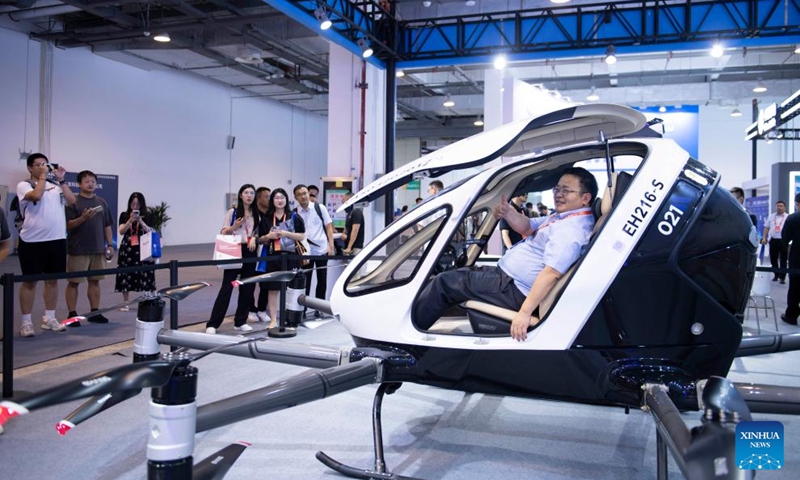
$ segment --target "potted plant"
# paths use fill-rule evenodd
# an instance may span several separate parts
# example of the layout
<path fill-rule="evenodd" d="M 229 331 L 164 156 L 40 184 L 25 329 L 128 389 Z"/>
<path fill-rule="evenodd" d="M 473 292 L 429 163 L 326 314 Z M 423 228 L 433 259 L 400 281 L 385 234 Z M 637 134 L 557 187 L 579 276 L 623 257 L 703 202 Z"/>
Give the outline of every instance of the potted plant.
<path fill-rule="evenodd" d="M 159 235 L 163 237 L 162 230 L 171 218 L 166 213 L 169 207 L 170 206 L 163 201 L 159 205 L 148 207 L 149 216 L 152 224 L 150 225 Z"/>

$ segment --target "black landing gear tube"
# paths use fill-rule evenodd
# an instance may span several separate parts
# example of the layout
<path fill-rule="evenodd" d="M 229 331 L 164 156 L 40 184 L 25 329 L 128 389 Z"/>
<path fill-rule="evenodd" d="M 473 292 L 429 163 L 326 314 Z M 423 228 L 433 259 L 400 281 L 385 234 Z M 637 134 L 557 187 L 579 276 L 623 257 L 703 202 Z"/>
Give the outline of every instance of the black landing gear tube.
<path fill-rule="evenodd" d="M 397 475 L 391 472 L 387 472 L 382 439 L 382 428 L 381 415 L 382 403 L 384 395 L 394 393 L 403 383 L 382 383 L 375 394 L 373 405 L 373 435 L 374 445 L 375 465 L 373 470 L 356 468 L 340 463 L 324 453 L 320 451 L 316 453 L 316 458 L 325 465 L 335 471 L 348 477 L 366 480 L 379 479 L 404 480 L 414 480 L 410 477 L 406 477 Z"/>

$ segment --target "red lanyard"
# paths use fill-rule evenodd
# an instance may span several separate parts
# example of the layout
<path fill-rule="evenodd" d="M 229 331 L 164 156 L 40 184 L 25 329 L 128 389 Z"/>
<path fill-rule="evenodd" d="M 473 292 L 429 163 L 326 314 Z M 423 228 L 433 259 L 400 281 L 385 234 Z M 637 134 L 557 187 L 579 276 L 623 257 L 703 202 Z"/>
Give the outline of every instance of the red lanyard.
<path fill-rule="evenodd" d="M 593 213 L 590 211 L 582 211 L 578 212 L 574 212 L 562 218 L 557 217 L 558 214 L 555 214 L 542 225 L 536 229 L 536 232 L 542 231 L 542 230 L 559 221 L 568 219 L 572 217 L 579 216 L 591 215 Z"/>
<path fill-rule="evenodd" d="M 280 237 L 277 239 L 273 240 L 273 251 L 279 251 L 281 250 L 281 246 Z M 273 213 L 273 224 L 272 226 L 274 227 L 278 225 L 278 221 L 275 213 Z M 283 220 L 280 221 L 285 221 L 286 215 L 284 211 Z"/>

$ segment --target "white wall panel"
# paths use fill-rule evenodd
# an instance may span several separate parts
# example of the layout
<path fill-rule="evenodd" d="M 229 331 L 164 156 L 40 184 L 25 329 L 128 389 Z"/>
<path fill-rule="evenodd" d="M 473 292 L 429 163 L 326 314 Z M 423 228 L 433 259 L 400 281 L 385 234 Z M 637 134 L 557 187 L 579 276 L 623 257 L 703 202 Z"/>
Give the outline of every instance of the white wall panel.
<path fill-rule="evenodd" d="M 120 176 L 120 207 L 124 205 L 131 191 L 143 191 L 149 203 L 168 202 L 172 219 L 164 233 L 166 245 L 211 242 L 218 231 L 224 209 L 224 195 L 244 183 L 291 189 L 289 182 L 310 181 L 326 174 L 327 119 L 265 98 L 236 98 L 243 92 L 221 86 L 204 79 L 170 71 L 146 71 L 100 57 L 84 49 L 55 50 L 53 85 L 53 114 L 51 140 L 51 158 L 74 171 L 86 169 Z M 0 29 L 0 149 L 2 184 L 14 184 L 28 175 L 23 162 L 17 161 L 18 151 L 26 142 L 23 137 L 27 36 Z M 30 55 L 27 147 L 36 151 L 38 140 L 38 43 L 31 42 Z M 234 151 L 227 150 L 227 139 L 230 134 L 237 136 Z"/>

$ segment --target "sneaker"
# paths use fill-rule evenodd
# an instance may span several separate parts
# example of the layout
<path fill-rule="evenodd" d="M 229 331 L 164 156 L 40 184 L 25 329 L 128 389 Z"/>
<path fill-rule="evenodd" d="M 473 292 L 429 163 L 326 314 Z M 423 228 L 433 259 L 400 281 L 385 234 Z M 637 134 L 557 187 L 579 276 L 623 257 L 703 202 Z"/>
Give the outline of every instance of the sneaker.
<path fill-rule="evenodd" d="M 216 329 L 213 327 L 207 327 L 205 333 L 208 334 L 216 334 Z"/>
<path fill-rule="evenodd" d="M 66 327 L 60 323 L 54 318 L 50 318 L 43 315 L 41 328 L 44 330 L 50 330 L 56 332 L 65 331 Z"/>
<path fill-rule="evenodd" d="M 87 318 L 88 322 L 102 324 L 108 323 L 109 321 L 105 316 L 101 314 L 96 314 L 98 315 L 94 315 Z"/>
<path fill-rule="evenodd" d="M 233 328 L 237 331 L 249 332 L 253 330 L 253 328 L 247 324 L 244 324 L 240 326 L 236 326 Z"/>
<path fill-rule="evenodd" d="M 35 336 L 34 326 L 30 323 L 25 323 L 21 325 L 20 332 L 20 336 L 23 337 L 31 337 Z"/>
<path fill-rule="evenodd" d="M 248 315 L 247 321 L 250 322 L 256 322 L 260 321 L 258 316 L 256 312 L 249 312 Z"/>
<path fill-rule="evenodd" d="M 129 310 L 129 306 L 125 305 L 127 306 L 123 306 L 119 308 L 118 307 L 118 311 L 123 312 L 128 312 Z"/>
<path fill-rule="evenodd" d="M 263 322 L 265 323 L 270 321 L 270 318 L 266 311 L 260 311 L 256 313 L 259 322 Z"/>
<path fill-rule="evenodd" d="M 81 327 L 81 322 L 79 321 L 68 323 L 67 326 L 73 328 L 77 327 Z M 68 318 L 70 318 L 78 316 L 77 312 L 75 311 L 70 311 L 68 314 Z"/>

